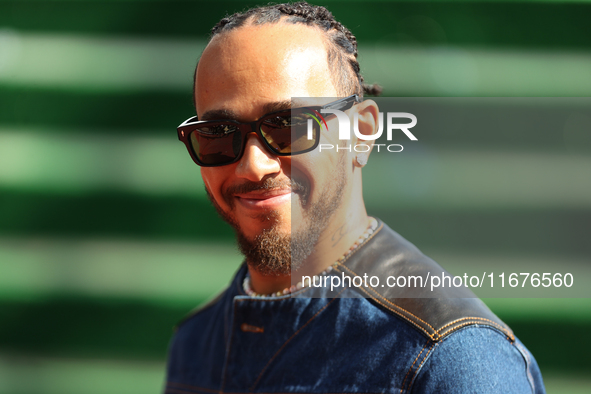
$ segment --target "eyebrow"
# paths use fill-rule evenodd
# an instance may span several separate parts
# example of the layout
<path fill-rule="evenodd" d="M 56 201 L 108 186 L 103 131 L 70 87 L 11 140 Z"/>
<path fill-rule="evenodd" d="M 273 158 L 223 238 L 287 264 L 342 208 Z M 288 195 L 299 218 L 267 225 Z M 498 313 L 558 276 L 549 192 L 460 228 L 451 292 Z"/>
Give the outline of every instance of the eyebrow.
<path fill-rule="evenodd" d="M 204 113 L 198 120 L 234 120 L 239 121 L 240 117 L 237 113 L 229 109 L 219 109 L 215 110 L 211 110 Z M 281 101 L 267 103 L 263 105 L 263 116 L 269 113 L 283 110 L 287 110 L 292 108 L 292 100 L 283 100 Z"/>
<path fill-rule="evenodd" d="M 284 101 L 280 101 L 264 104 L 263 109 L 265 114 L 272 112 L 284 110 L 292 108 L 291 107 L 291 100 L 282 100 Z"/>
<path fill-rule="evenodd" d="M 219 109 L 217 110 L 211 110 L 204 113 L 198 120 L 238 120 L 238 115 L 234 111 L 227 109 Z"/>

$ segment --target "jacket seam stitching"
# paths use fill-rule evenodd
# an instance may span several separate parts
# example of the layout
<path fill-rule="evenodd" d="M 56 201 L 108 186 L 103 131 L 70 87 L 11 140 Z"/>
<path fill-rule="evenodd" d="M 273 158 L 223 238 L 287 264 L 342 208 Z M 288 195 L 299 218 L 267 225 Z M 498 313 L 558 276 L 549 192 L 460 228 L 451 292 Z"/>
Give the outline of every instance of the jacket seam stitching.
<path fill-rule="evenodd" d="M 418 359 L 425 349 L 426 347 L 429 343 L 429 341 L 427 341 L 424 345 L 421 350 L 417 355 L 415 359 L 409 369 L 402 383 L 400 393 L 402 394 L 407 378 L 415 364 Z"/>
<path fill-rule="evenodd" d="M 436 329 L 426 322 L 407 310 L 393 303 L 384 297 L 374 288 L 370 286 L 365 286 L 376 294 L 375 296 L 366 291 L 365 292 L 373 299 L 377 301 L 378 297 L 388 304 L 389 304 L 398 309 L 407 313 L 433 330 L 434 335 L 429 334 L 425 329 L 421 327 L 406 316 L 402 314 L 398 313 L 397 314 L 413 324 L 427 334 L 431 339 L 435 340 L 435 337 L 442 337 L 452 332 L 456 329 L 464 326 L 468 324 L 462 324 L 458 327 L 448 330 L 441 334 L 441 331 L 445 328 L 459 321 L 470 319 L 481 320 L 487 321 L 490 324 L 498 328 L 511 338 L 514 342 L 514 337 L 513 333 L 497 323 L 489 319 L 478 317 L 466 317 L 458 319 L 448 323 L 439 329 Z M 357 277 L 359 277 L 358 274 L 343 264 L 355 253 L 351 253 L 347 258 L 342 261 L 337 263 L 338 266 L 342 267 Z M 383 223 L 381 223 L 379 228 L 367 239 L 364 241 L 363 245 L 375 236 L 383 227 Z M 469 323 L 470 324 L 477 324 L 477 321 Z M 365 289 L 360 287 L 361 291 Z"/>
<path fill-rule="evenodd" d="M 435 345 L 435 341 L 426 353 L 421 362 L 416 369 L 410 381 L 409 380 L 408 391 L 409 393 L 411 389 L 416 377 L 418 373 L 430 354 L 432 350 Z"/>
<path fill-rule="evenodd" d="M 438 329 L 433 328 L 430 324 L 424 321 L 405 309 L 400 307 L 381 296 L 373 287 L 369 287 L 369 290 L 371 290 L 378 295 L 380 299 L 402 311 L 407 313 L 418 320 L 422 322 L 432 329 L 434 333 L 433 335 L 429 334 L 425 329 L 421 327 L 406 316 L 400 313 L 396 312 L 397 314 L 413 324 L 427 334 L 431 339 L 435 340 L 435 338 L 439 339 L 461 327 L 472 324 L 477 324 L 481 321 L 485 321 L 489 324 L 499 329 L 508 336 L 514 342 L 514 335 L 504 327 L 497 323 L 489 319 L 480 317 L 466 317 L 454 320 L 455 321 L 450 322 Z M 442 330 L 462 320 L 474 320 L 452 328 L 444 332 Z M 379 301 L 377 297 L 371 294 L 360 286 L 359 289 L 367 293 L 372 299 L 391 310 L 394 311 Z M 359 278 L 359 275 L 349 268 L 341 264 L 337 264 L 341 267 L 347 270 Z M 340 272 L 337 268 L 336 270 Z"/>
<path fill-rule="evenodd" d="M 393 303 L 384 297 L 372 287 L 370 286 L 364 286 L 371 290 L 378 295 L 377 296 L 383 300 L 387 303 L 407 313 L 428 326 L 430 328 L 437 334 L 437 330 L 434 328 L 428 323 L 416 316 L 410 312 Z M 361 277 L 359 275 L 349 268 L 339 263 L 338 265 L 341 266 L 353 274 L 357 277 Z M 375 299 L 377 297 L 371 295 L 369 296 Z"/>
<path fill-rule="evenodd" d="M 370 294 L 365 289 L 360 287 L 359 289 L 366 293 L 372 299 L 387 309 L 393 312 L 407 321 L 416 327 L 420 330 L 432 340 L 436 340 L 432 334 L 431 334 L 426 330 L 415 322 L 410 319 L 409 319 L 400 312 L 383 303 L 378 299 L 374 297 Z M 406 311 L 404 309 L 397 306 L 398 305 L 392 304 L 396 307 L 404 311 Z M 337 272 L 341 272 L 338 268 L 334 267 Z"/>
<path fill-rule="evenodd" d="M 477 321 L 470 321 L 451 328 L 440 334 L 438 333 L 439 336 L 443 337 L 456 330 L 465 326 L 476 324 L 479 324 L 480 322 L 476 320 Z M 486 320 L 490 323 L 486 323 L 501 330 L 504 334 L 508 335 L 507 331 L 501 326 L 494 322 L 487 319 L 475 317 L 468 317 L 470 318 L 465 318 L 460 320 L 469 319 L 479 319 Z"/>
<path fill-rule="evenodd" d="M 520 352 L 524 357 L 526 361 L 526 371 L 528 378 L 530 384 L 532 388 L 532 393 L 535 393 L 535 384 L 530 369 L 531 359 L 530 361 L 529 355 L 526 349 L 522 348 L 518 343 L 515 343 L 516 347 L 520 350 Z"/>
<path fill-rule="evenodd" d="M 438 331 L 442 331 L 445 328 L 455 323 L 463 320 L 472 319 L 476 319 L 485 320 L 490 322 L 496 324 L 495 322 L 491 320 L 486 318 L 477 317 L 473 317 L 467 316 L 469 317 L 465 317 L 457 319 L 441 327 Z"/>

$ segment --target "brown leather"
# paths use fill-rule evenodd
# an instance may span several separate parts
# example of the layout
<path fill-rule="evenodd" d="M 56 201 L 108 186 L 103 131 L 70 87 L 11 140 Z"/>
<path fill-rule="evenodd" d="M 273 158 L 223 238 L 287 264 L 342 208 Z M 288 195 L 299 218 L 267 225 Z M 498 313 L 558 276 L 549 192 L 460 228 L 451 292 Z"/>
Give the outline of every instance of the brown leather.
<path fill-rule="evenodd" d="M 362 295 L 373 300 L 384 308 L 406 320 L 434 341 L 438 341 L 459 328 L 475 324 L 493 327 L 505 333 L 510 340 L 514 342 L 514 335 L 511 329 L 503 322 L 470 290 L 464 287 L 457 288 L 439 287 L 431 290 L 430 286 L 407 288 L 383 286 L 388 276 L 420 276 L 424 279 L 434 275 L 451 275 L 431 259 L 424 255 L 412 244 L 379 220 L 378 228 L 369 239 L 344 261 L 339 264 L 336 270 L 352 278 L 366 274 L 368 278 L 376 275 L 380 280 L 380 285 L 372 287 L 367 279 L 358 289 Z"/>

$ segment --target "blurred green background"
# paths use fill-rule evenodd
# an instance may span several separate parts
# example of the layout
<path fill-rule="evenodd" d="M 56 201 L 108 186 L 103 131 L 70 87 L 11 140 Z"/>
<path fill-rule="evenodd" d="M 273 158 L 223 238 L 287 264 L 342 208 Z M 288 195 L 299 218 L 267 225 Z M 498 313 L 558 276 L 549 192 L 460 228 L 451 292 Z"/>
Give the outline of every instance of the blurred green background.
<path fill-rule="evenodd" d="M 222 17 L 256 3 L 232 1 L 0 1 L 0 394 L 99 393 L 156 393 L 162 390 L 167 345 L 174 323 L 225 285 L 241 261 L 230 228 L 219 220 L 206 198 L 199 172 L 176 137 L 176 126 L 194 113 L 191 96 L 192 71 L 212 26 Z M 591 96 L 591 1 L 406 1 L 321 1 L 358 37 L 361 67 L 368 82 L 382 83 L 385 96 Z M 391 204 L 379 204 L 386 193 L 378 186 L 365 188 L 369 210 L 441 263 L 468 262 L 474 258 L 496 261 L 561 263 L 567 261 L 589 264 L 591 205 L 589 175 L 591 136 L 582 134 L 556 151 L 534 139 L 519 146 L 496 143 L 493 155 L 483 155 L 478 145 L 490 146 L 490 136 L 471 136 L 473 144 L 449 150 L 442 160 L 456 180 L 421 194 L 421 159 L 408 166 L 407 177 L 418 182 L 416 189 L 399 191 Z M 488 305 L 509 324 L 537 358 L 550 393 L 591 392 L 590 364 L 591 303 L 586 299 L 491 299 Z M 511 160 L 545 171 L 535 182 L 555 191 L 531 202 L 527 194 L 514 193 L 510 186 L 478 194 L 462 177 L 474 175 L 475 168 L 490 172 L 502 165 L 510 172 Z"/>

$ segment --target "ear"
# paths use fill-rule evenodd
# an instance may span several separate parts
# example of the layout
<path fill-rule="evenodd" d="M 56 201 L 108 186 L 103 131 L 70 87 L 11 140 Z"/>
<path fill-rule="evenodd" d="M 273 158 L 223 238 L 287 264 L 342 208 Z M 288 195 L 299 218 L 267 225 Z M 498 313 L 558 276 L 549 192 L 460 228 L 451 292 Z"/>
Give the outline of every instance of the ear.
<path fill-rule="evenodd" d="M 364 100 L 363 102 L 355 106 L 355 112 L 353 116 L 357 115 L 358 119 L 357 123 L 360 134 L 366 136 L 373 136 L 378 130 L 378 124 L 379 106 L 372 100 Z M 361 138 L 354 133 L 354 145 L 359 145 L 360 147 L 355 153 L 354 165 L 361 168 L 368 162 L 369 156 L 373 148 L 374 140 Z M 366 148 L 362 146 L 362 145 L 368 146 Z"/>

